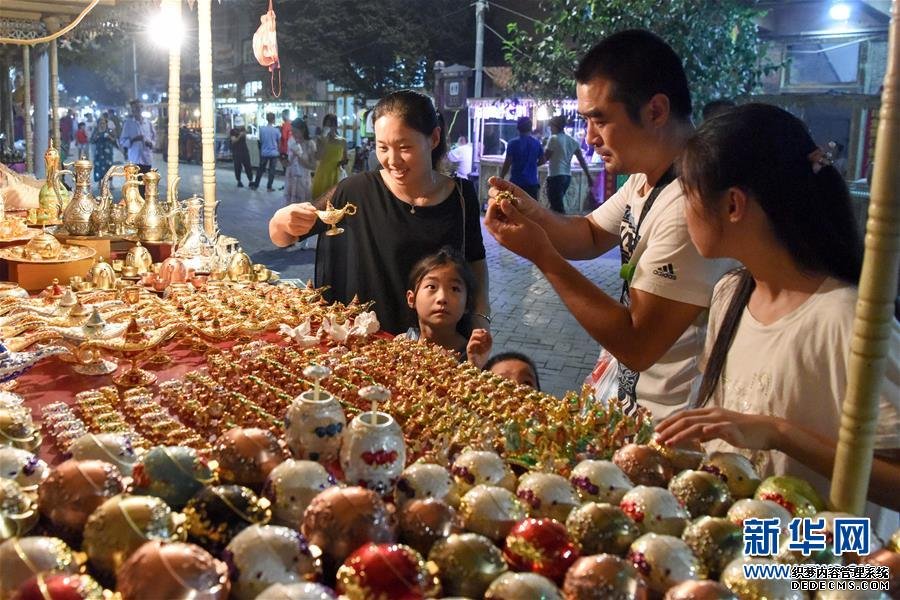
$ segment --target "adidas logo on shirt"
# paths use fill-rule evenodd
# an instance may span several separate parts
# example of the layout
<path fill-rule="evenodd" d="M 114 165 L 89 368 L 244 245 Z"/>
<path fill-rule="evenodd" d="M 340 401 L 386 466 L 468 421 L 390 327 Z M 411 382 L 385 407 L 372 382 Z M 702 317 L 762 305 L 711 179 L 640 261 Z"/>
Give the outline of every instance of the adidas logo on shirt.
<path fill-rule="evenodd" d="M 669 263 L 654 270 L 653 273 L 656 275 L 670 279 L 675 280 L 677 279 L 673 265 Z"/>

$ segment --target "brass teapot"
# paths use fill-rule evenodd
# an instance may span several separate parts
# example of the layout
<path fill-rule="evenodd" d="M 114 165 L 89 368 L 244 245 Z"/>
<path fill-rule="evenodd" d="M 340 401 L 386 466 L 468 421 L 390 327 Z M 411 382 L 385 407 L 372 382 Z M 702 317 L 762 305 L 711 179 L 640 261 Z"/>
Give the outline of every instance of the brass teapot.
<path fill-rule="evenodd" d="M 90 218 L 97 205 L 91 190 L 91 174 L 93 166 L 89 160 L 81 159 L 74 163 L 74 172 L 67 169 L 57 171 L 54 178 L 54 188 L 60 207 L 65 203 L 60 192 L 62 176 L 67 173 L 73 176 L 75 180 L 75 191 L 62 216 L 63 225 L 70 235 L 85 236 L 90 234 Z"/>
<path fill-rule="evenodd" d="M 107 290 L 115 289 L 116 285 L 116 275 L 111 265 L 104 261 L 103 257 L 99 257 L 97 261 L 90 271 L 89 277 L 93 285 L 94 289 Z"/>
<path fill-rule="evenodd" d="M 124 263 L 124 267 L 133 267 L 135 274 L 142 275 L 151 271 L 153 260 L 149 250 L 138 241 L 133 247 L 128 250 Z"/>
<path fill-rule="evenodd" d="M 136 220 L 139 240 L 153 242 L 166 242 L 169 225 L 166 216 L 166 212 L 159 202 L 159 184 L 161 177 L 158 171 L 152 170 L 143 175 L 146 197 L 142 208 Z"/>

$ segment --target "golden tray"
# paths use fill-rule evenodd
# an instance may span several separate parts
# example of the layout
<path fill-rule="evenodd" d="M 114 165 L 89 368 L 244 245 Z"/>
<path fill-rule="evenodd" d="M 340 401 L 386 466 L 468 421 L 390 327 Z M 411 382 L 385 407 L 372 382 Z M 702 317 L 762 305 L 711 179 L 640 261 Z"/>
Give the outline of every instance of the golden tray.
<path fill-rule="evenodd" d="M 31 228 L 29 227 L 22 235 L 15 237 L 6 238 L 0 237 L 0 243 L 4 243 L 22 241 L 27 241 L 35 237 L 41 233 L 41 229 Z"/>
<path fill-rule="evenodd" d="M 64 263 L 91 258 L 96 255 L 96 250 L 88 247 L 63 244 L 59 257 L 52 259 L 39 259 L 39 260 L 28 258 L 23 255 L 24 245 L 10 247 L 0 249 L 0 259 L 21 263 L 38 264 Z"/>

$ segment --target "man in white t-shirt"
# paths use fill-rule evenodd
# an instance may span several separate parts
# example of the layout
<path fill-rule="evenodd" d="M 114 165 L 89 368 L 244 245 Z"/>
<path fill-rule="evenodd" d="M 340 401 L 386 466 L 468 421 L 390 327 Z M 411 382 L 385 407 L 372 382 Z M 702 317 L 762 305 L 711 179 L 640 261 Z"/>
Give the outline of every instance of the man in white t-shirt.
<path fill-rule="evenodd" d="M 536 263 L 582 327 L 619 361 L 618 394 L 628 411 L 641 404 L 658 420 L 686 405 L 699 374 L 697 363 L 703 347 L 705 317 L 713 287 L 729 265 L 701 258 L 690 241 L 684 217 L 682 188 L 675 178 L 673 165 L 692 132 L 690 95 L 681 60 L 665 42 L 648 31 L 633 30 L 615 33 L 594 46 L 581 61 L 576 72 L 578 111 L 588 121 L 586 139 L 604 159 L 607 172 L 632 174 L 623 187 L 588 217 L 559 215 L 543 207 L 509 183 L 492 178 L 491 203 L 484 223 L 501 245 Z M 596 257 L 619 245 L 623 259 L 623 291 L 620 298 L 609 297 L 568 262 Z M 514 192 L 516 202 L 496 197 L 503 190 Z"/>
<path fill-rule="evenodd" d="M 559 115 L 550 120 L 551 135 L 544 152 L 544 160 L 548 162 L 548 176 L 546 181 L 548 201 L 552 210 L 565 215 L 564 198 L 571 182 L 571 160 L 574 155 L 577 159 L 585 175 L 589 191 L 593 186 L 593 181 L 579 144 L 576 140 L 565 132 L 566 116 Z"/>
<path fill-rule="evenodd" d="M 463 179 L 467 179 L 472 170 L 473 156 L 473 148 L 465 136 L 460 136 L 457 145 L 447 153 L 447 159 L 451 162 L 456 164 L 456 176 Z"/>

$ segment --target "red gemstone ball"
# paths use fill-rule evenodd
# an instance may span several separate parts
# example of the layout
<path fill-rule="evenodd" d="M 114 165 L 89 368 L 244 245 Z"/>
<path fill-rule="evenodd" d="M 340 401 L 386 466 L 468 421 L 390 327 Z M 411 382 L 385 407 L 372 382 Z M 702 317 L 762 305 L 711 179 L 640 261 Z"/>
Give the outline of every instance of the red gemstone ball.
<path fill-rule="evenodd" d="M 19 600 L 89 600 L 102 597 L 103 588 L 88 575 L 61 573 L 40 573 L 22 584 L 15 597 Z"/>
<path fill-rule="evenodd" d="M 544 518 L 539 519 L 529 518 L 521 521 L 515 525 L 506 538 L 506 545 L 504 555 L 511 568 L 517 571 L 530 571 L 561 583 L 567 570 L 579 557 L 579 550 L 570 538 L 564 525 L 552 519 Z"/>
<path fill-rule="evenodd" d="M 351 554 L 337 572 L 337 591 L 352 598 L 390 598 L 394 600 L 417 600 L 425 597 L 434 590 L 435 585 L 432 578 L 428 573 L 421 555 L 411 547 L 401 544 L 378 544 L 370 543 L 361 547 Z"/>

